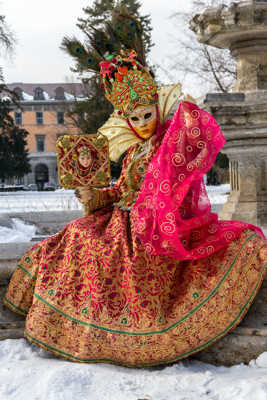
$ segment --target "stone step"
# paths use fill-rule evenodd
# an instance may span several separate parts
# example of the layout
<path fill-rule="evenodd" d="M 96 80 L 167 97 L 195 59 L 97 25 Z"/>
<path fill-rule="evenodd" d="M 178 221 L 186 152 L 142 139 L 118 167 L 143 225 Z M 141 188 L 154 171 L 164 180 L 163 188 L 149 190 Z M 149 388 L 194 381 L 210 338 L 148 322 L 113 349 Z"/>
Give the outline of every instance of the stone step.
<path fill-rule="evenodd" d="M 23 338 L 24 336 L 25 321 L 6 321 L 2 322 L 1 320 L 0 325 L 0 340 L 11 339 L 16 339 Z"/>
<path fill-rule="evenodd" d="M 1 243 L 0 246 L 0 284 L 4 282 L 5 283 L 9 280 L 17 265 L 20 259 L 25 253 L 33 244 L 32 242 L 27 242 L 23 243 L 9 243 L 5 244 Z"/>
<path fill-rule="evenodd" d="M 234 331 L 230 332 L 230 334 L 234 334 L 242 336 L 257 336 L 266 337 L 267 339 L 267 327 L 259 328 L 243 327 L 237 326 Z M 1 325 L 0 328 L 1 330 Z"/>
<path fill-rule="evenodd" d="M 24 337 L 24 328 L 18 328 L 14 329 L 10 329 L 0 330 L 0 340 L 13 339 L 20 339 Z"/>
<path fill-rule="evenodd" d="M 24 328 L 25 326 L 25 321 L 0 321 L 0 331 L 2 330 L 13 329 Z"/>

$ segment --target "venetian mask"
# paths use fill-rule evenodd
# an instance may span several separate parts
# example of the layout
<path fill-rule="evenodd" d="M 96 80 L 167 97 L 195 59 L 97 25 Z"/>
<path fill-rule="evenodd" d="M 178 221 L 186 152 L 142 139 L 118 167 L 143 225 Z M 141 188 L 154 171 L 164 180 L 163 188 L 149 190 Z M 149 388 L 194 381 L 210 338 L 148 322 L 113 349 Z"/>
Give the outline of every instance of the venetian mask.
<path fill-rule="evenodd" d="M 80 153 L 78 159 L 80 165 L 85 168 L 89 168 L 90 167 L 92 162 L 92 158 L 90 150 L 86 147 L 82 147 L 80 150 Z"/>
<path fill-rule="evenodd" d="M 128 119 L 130 123 L 138 135 L 138 136 L 146 140 L 150 138 L 155 132 L 157 124 L 157 111 L 155 105 L 151 105 L 147 106 L 137 106 L 134 110 L 129 116 Z"/>

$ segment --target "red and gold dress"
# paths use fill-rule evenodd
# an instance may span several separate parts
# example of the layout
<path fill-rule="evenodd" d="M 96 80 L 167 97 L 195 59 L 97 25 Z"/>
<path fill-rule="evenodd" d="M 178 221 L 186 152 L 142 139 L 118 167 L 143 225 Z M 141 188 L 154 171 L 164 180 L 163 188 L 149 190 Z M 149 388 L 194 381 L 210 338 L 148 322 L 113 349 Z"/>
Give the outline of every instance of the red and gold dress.
<path fill-rule="evenodd" d="M 261 284 L 266 266 L 258 256 L 263 240 L 256 232 L 248 229 L 227 246 L 209 256 L 195 260 L 179 260 L 163 255 L 152 255 L 146 251 L 136 233 L 134 226 L 133 208 L 150 162 L 160 146 L 161 139 L 154 144 L 150 141 L 136 144 L 130 148 L 124 161 L 121 176 L 115 186 L 96 190 L 92 212 L 89 216 L 77 219 L 69 224 L 60 232 L 33 246 L 21 260 L 13 276 L 4 300 L 11 309 L 26 316 L 25 338 L 54 353 L 78 362 L 105 362 L 128 366 L 141 367 L 174 362 L 201 350 L 219 339 L 239 323 L 253 300 Z"/>

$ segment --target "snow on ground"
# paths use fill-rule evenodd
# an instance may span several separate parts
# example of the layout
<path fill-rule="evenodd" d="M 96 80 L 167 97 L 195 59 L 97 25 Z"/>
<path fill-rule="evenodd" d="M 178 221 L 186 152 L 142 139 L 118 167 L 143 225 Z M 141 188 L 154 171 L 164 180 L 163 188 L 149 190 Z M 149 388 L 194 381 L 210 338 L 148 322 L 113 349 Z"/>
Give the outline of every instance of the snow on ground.
<path fill-rule="evenodd" d="M 0 192 L 0 207 L 1 213 L 20 212 L 51 211 L 75 210 L 82 209 L 82 206 L 75 197 L 73 190 L 67 190 L 61 189 L 54 192 L 15 192 L 11 193 L 5 192 Z M 230 189 L 229 183 L 224 185 L 214 186 L 207 186 L 207 192 L 212 204 L 223 204 L 227 199 Z"/>
<path fill-rule="evenodd" d="M 27 212 L 46 211 L 54 211 L 77 210 L 82 209 L 82 205 L 78 201 L 75 196 L 73 190 L 63 190 L 65 189 L 52 192 L 26 192 L 22 191 L 16 192 L 0 192 L 0 212 L 3 213 Z"/>
<path fill-rule="evenodd" d="M 222 184 L 224 185 L 212 186 L 206 186 L 208 196 L 212 205 L 219 204 L 224 204 L 227 200 L 228 196 L 230 192 L 230 185 L 228 184 Z"/>
<path fill-rule="evenodd" d="M 83 208 L 82 207 L 75 197 L 73 190 L 63 190 L 65 189 L 54 192 L 16 192 L 8 193 L 4 192 L 0 193 L 0 206 L 1 214 L 9 213 L 24 212 L 53 211 L 75 210 Z M 13 218 L 13 225 L 12 229 L 7 227 L 0 226 L 0 243 L 21 242 L 26 242 L 31 240 L 34 236 L 36 232 L 36 228 L 32 225 L 25 224 L 21 220 Z M 208 186 L 207 191 L 212 205 L 219 205 L 225 203 L 230 189 L 228 184 L 224 185 L 216 186 Z"/>
<path fill-rule="evenodd" d="M 17 340 L 7 340 L 0 342 L 0 400 L 7 400 L 136 400 L 198 400 L 202 399 L 213 400 L 267 400 L 267 353 L 262 354 L 256 361 L 252 361 L 249 366 L 240 365 L 229 368 L 223 367 L 216 367 L 196 361 L 186 360 L 173 365 L 159 368 L 131 369 L 105 364 L 79 364 L 57 358 L 34 345 L 28 344 L 24 338 Z"/>
<path fill-rule="evenodd" d="M 31 241 L 32 239 L 35 235 L 36 231 L 36 227 L 33 225 L 26 224 L 21 220 L 17 218 L 12 218 L 12 228 L 5 227 L 0 225 L 0 243 L 8 243 L 15 242 L 13 243 L 26 242 Z"/>

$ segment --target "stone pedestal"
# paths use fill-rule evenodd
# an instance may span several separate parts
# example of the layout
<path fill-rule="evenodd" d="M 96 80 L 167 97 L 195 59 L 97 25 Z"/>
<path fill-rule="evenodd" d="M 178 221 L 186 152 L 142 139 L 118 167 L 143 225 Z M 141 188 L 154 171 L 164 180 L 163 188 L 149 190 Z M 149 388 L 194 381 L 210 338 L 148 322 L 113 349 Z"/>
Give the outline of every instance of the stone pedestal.
<path fill-rule="evenodd" d="M 230 160 L 231 193 L 220 214 L 220 219 L 226 219 L 241 220 L 259 226 L 263 225 L 267 218 L 267 192 L 265 188 L 266 181 L 265 176 L 266 166 L 266 162 L 264 159 L 264 154 L 258 153 L 256 148 L 254 151 L 241 151 L 244 149 L 236 149 L 238 154 L 235 153 L 233 148 L 224 149 Z"/>
<path fill-rule="evenodd" d="M 224 6 L 208 9 L 203 14 L 194 16 L 191 22 L 191 28 L 196 34 L 198 39 L 201 43 L 224 49 L 229 49 L 237 62 L 237 80 L 232 93 L 228 94 L 218 93 L 208 94 L 204 100 L 201 106 L 213 114 L 220 125 L 227 141 L 223 149 L 230 162 L 230 174 L 231 190 L 230 195 L 220 214 L 221 219 L 239 220 L 262 226 L 267 225 L 267 0 L 250 0 L 232 4 L 228 7 Z M 195 356 L 203 361 L 221 365 L 231 365 L 242 362 L 248 363 L 251 359 L 256 357 L 267 349 L 267 315 L 266 311 L 267 293 L 266 279 L 246 317 L 236 329 L 206 350 L 199 353 Z"/>
<path fill-rule="evenodd" d="M 204 44 L 224 49 L 229 49 L 237 61 L 237 82 L 235 86 L 234 91 L 240 92 L 250 90 L 267 89 L 267 0 L 249 0 L 237 3 L 233 3 L 228 7 L 222 5 L 218 7 L 205 10 L 203 14 L 194 16 L 190 23 L 190 27 L 196 34 L 198 41 Z"/>
<path fill-rule="evenodd" d="M 227 141 L 222 151 L 228 156 L 230 163 L 230 171 L 231 193 L 220 214 L 221 219 L 241 220 L 249 223 L 262 226 L 266 224 L 267 220 L 267 91 L 260 92 L 221 94 L 208 94 L 201 106 L 213 114 L 220 125 Z"/>
<path fill-rule="evenodd" d="M 227 141 L 223 151 L 228 156 L 230 163 L 230 173 L 231 191 L 228 201 L 224 206 L 220 216 L 223 219 L 239 220 L 258 225 L 267 225 L 267 73 L 267 0 L 250 0 L 237 3 L 233 3 L 228 7 L 223 5 L 216 8 L 207 9 L 203 14 L 195 16 L 190 23 L 191 28 L 196 34 L 198 39 L 201 43 L 224 49 L 229 49 L 237 62 L 237 80 L 232 94 L 208 94 L 202 105 L 214 115 L 221 127 Z"/>
<path fill-rule="evenodd" d="M 267 291 L 267 276 L 258 294 L 247 314 L 240 324 L 232 331 L 217 342 L 206 349 L 197 354 L 193 357 L 201 361 L 216 365 L 230 366 L 242 363 L 248 364 L 252 360 L 257 358 L 261 354 L 267 351 L 267 320 L 266 313 Z"/>

